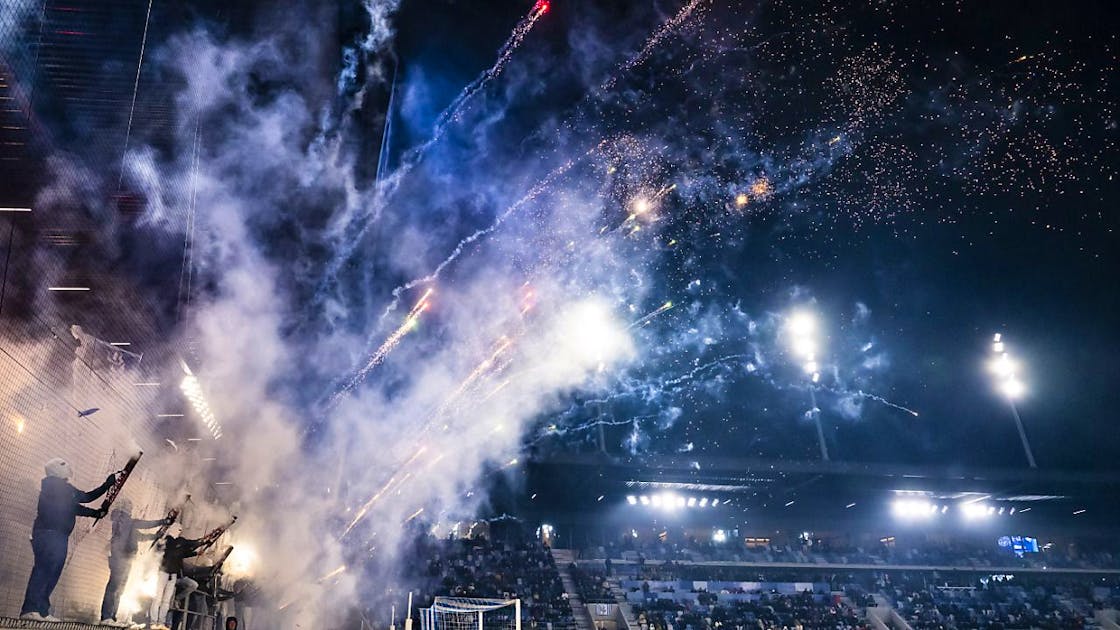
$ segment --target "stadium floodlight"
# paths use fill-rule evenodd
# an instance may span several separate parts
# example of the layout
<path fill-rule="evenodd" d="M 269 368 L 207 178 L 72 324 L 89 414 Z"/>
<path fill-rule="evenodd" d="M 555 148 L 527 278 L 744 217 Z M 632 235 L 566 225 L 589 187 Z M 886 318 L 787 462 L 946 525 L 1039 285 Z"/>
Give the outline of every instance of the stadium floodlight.
<path fill-rule="evenodd" d="M 992 352 L 995 355 L 989 363 L 989 368 L 996 377 L 996 387 L 1007 399 L 1013 415 L 1025 455 L 1031 468 L 1037 468 L 1035 460 L 1015 401 L 1026 394 L 1026 386 L 1018 375 L 1020 366 L 1008 353 L 1006 344 L 1000 332 L 993 335 Z"/>
<path fill-rule="evenodd" d="M 686 499 L 681 496 L 676 496 L 674 500 L 674 504 L 676 508 L 682 508 L 686 506 Z"/>
<path fill-rule="evenodd" d="M 651 497 L 652 506 L 657 507 L 661 507 L 662 503 L 662 498 L 660 494 L 656 494 Z"/>
<path fill-rule="evenodd" d="M 712 541 L 716 543 L 723 543 L 727 541 L 727 532 L 722 529 L 718 529 L 713 532 Z"/>
<path fill-rule="evenodd" d="M 975 520 L 988 517 L 995 514 L 995 509 L 987 504 L 979 502 L 968 502 L 960 505 L 960 509 L 965 519 L 970 520 Z"/>
<path fill-rule="evenodd" d="M 1006 396 L 1010 399 L 1016 399 L 1024 395 L 1026 390 L 1025 385 L 1020 381 L 1016 379 L 1009 379 L 1002 384 L 1001 389 Z"/>
<path fill-rule="evenodd" d="M 715 507 L 719 505 L 720 501 L 719 499 L 713 499 L 711 502 L 711 507 Z"/>
<path fill-rule="evenodd" d="M 694 497 L 689 497 L 687 500 L 687 506 L 691 508 L 696 506 L 698 500 Z"/>
<path fill-rule="evenodd" d="M 636 505 L 638 501 L 636 497 L 632 495 L 626 496 L 626 500 L 629 505 Z"/>
<path fill-rule="evenodd" d="M 708 497 L 704 497 L 700 499 L 699 503 L 699 507 L 702 508 L 706 507 L 708 503 Z"/>
<path fill-rule="evenodd" d="M 938 506 L 925 500 L 913 499 L 897 499 L 892 504 L 892 512 L 897 518 L 909 520 L 929 518 L 939 513 Z"/>
<path fill-rule="evenodd" d="M 645 495 L 641 495 L 639 499 L 641 504 L 644 506 L 648 506 L 651 502 L 649 497 Z"/>
<path fill-rule="evenodd" d="M 820 382 L 821 376 L 821 367 L 817 359 L 817 353 L 820 346 L 818 336 L 819 325 L 815 316 L 808 311 L 798 310 L 787 316 L 785 326 L 793 355 L 802 361 L 802 368 L 810 382 L 809 388 L 812 407 L 810 412 L 816 425 L 819 447 L 822 459 L 826 461 L 830 459 L 823 433 L 823 429 L 820 418 L 820 411 L 815 398 L 815 390 L 813 386 Z"/>

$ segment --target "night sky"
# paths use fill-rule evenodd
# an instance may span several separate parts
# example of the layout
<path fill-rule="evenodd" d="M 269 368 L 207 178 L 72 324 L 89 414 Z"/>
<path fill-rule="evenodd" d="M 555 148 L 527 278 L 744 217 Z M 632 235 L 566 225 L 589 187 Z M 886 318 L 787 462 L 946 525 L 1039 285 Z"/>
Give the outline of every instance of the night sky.
<path fill-rule="evenodd" d="M 413 368 L 444 348 L 462 379 L 507 329 L 468 308 L 486 299 L 521 301 L 507 285 L 544 286 L 543 313 L 588 296 L 602 296 L 629 326 L 635 355 L 578 386 L 546 391 L 522 412 L 534 418 L 522 439 L 542 452 L 596 449 L 602 423 L 608 452 L 713 454 L 792 459 L 818 457 L 810 400 L 815 394 L 830 451 L 838 460 L 1024 467 L 1010 409 L 987 370 L 992 334 L 1002 332 L 1028 391 L 1017 403 L 1041 467 L 1112 469 L 1120 440 L 1110 421 L 1118 402 L 1117 217 L 1117 38 L 1109 2 L 645 2 L 556 0 L 547 5 L 489 0 L 406 2 L 388 18 L 395 33 L 358 55 L 369 25 L 360 5 L 262 4 L 245 16 L 186 10 L 158 22 L 140 85 L 156 84 L 180 108 L 172 132 L 136 130 L 127 168 L 89 147 L 104 129 L 84 130 L 85 121 L 51 105 L 49 85 L 36 106 L 53 151 L 75 165 L 61 179 L 115 194 L 117 183 L 172 207 L 187 196 L 194 148 L 222 186 L 213 208 L 244 207 L 245 240 L 275 273 L 282 343 L 309 358 L 297 368 L 270 376 L 270 393 L 301 411 L 308 424 L 325 421 L 324 400 L 358 382 L 388 400 L 424 381 Z M 125 230 L 101 225 L 105 256 L 84 256 L 144 291 L 161 331 L 180 333 L 175 313 L 185 218 L 150 212 Z M 182 95 L 199 43 L 183 36 L 204 31 L 231 66 L 216 84 L 231 88 L 196 114 Z M 785 318 L 796 309 L 816 313 L 821 328 L 820 383 L 812 387 L 789 347 Z M 204 251 L 223 223 L 220 211 L 201 228 L 196 289 L 200 303 L 223 294 L 222 246 Z M 432 313 L 374 373 L 369 360 L 427 288 L 437 291 Z M 30 309 L 35 274 L 27 271 L 11 293 Z M 422 417 L 447 394 L 433 389 L 405 413 Z M 390 121 L 383 182 L 374 184 L 386 110 Z M 522 357 L 485 376 L 499 384 L 534 357 Z M 56 213 L 104 215 L 107 209 L 65 207 Z M 168 175 L 158 185 L 140 178 L 145 168 Z M 462 293 L 440 305 L 445 288 Z"/>
<path fill-rule="evenodd" d="M 1117 334 L 1116 39 L 1108 3 L 841 3 L 702 3 L 649 57 L 588 103 L 585 80 L 638 50 L 654 27 L 680 10 L 679 4 L 556 2 L 524 44 L 507 73 L 513 86 L 488 96 L 507 105 L 500 143 L 519 153 L 551 128 L 658 136 L 645 167 L 611 192 L 623 206 L 634 188 L 679 185 L 663 198 L 666 215 L 656 235 L 634 235 L 633 248 L 658 248 L 652 264 L 661 285 L 638 306 L 637 317 L 672 299 L 675 307 L 639 330 L 655 351 L 601 392 L 572 395 L 572 407 L 536 438 L 557 448 L 593 449 L 597 432 L 567 430 L 595 420 L 599 407 L 586 402 L 608 400 L 608 450 L 734 454 L 784 458 L 816 458 L 807 391 L 779 336 L 782 316 L 796 306 L 816 311 L 827 334 L 822 362 L 836 368 L 819 400 L 835 459 L 1004 466 L 1025 466 L 1010 412 L 985 367 L 992 333 L 1000 332 L 1023 365 L 1028 394 L 1018 403 L 1041 467 L 1112 469 L 1120 439 L 1108 426 L 1117 401 Z M 436 113 L 489 62 L 524 5 L 455 2 L 404 6 L 397 48 L 410 98 L 398 116 L 394 148 L 424 137 Z M 848 415 L 839 407 L 860 390 L 917 411 L 917 417 L 867 399 Z M 768 364 L 753 374 L 744 368 L 754 347 Z M 743 190 L 752 197 L 740 209 L 735 198 Z M 590 40 L 604 49 L 589 57 Z"/>

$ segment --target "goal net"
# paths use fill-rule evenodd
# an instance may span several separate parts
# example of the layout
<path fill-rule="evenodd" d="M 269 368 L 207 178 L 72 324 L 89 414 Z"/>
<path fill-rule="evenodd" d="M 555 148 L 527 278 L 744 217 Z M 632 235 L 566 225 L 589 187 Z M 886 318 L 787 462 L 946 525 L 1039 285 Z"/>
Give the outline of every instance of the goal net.
<path fill-rule="evenodd" d="M 520 599 L 503 600 L 499 599 L 444 597 L 436 597 L 431 608 L 420 609 L 421 630 L 521 630 Z"/>

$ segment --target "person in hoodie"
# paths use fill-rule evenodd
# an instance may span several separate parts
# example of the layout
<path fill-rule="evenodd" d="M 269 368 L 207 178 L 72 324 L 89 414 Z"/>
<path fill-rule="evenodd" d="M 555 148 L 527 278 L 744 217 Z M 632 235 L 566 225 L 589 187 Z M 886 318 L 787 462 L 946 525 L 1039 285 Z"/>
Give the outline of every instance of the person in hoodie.
<path fill-rule="evenodd" d="M 115 620 L 117 615 L 121 591 L 127 580 L 133 560 L 138 550 L 138 540 L 154 540 L 155 533 L 146 534 L 139 531 L 170 524 L 170 519 L 148 520 L 133 519 L 132 514 L 132 502 L 125 497 L 116 502 L 117 507 L 110 514 L 112 526 L 109 563 L 110 573 L 101 608 L 101 625 L 116 625 Z"/>
<path fill-rule="evenodd" d="M 31 542 L 34 558 L 34 565 L 29 579 L 21 612 L 21 619 L 57 621 L 49 612 L 51 595 L 59 580 L 67 557 L 69 537 L 74 527 L 78 516 L 97 518 L 103 517 L 106 512 L 81 505 L 96 500 L 106 493 L 117 481 L 117 473 L 110 474 L 103 484 L 87 492 L 80 491 L 69 483 L 72 473 L 69 463 L 60 458 L 53 458 L 44 465 L 46 475 L 41 484 L 36 517 L 33 524 Z"/>

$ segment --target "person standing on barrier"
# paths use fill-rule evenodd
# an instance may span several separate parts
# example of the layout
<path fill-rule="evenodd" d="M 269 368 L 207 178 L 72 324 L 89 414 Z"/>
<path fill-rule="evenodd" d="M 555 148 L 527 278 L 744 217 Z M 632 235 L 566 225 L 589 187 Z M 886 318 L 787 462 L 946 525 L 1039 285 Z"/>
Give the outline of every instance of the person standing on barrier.
<path fill-rule="evenodd" d="M 50 597 L 60 578 L 68 553 L 69 536 L 75 525 L 77 516 L 100 518 L 105 515 L 104 511 L 81 505 L 99 499 L 117 482 L 117 472 L 108 476 L 103 484 L 88 492 L 80 491 L 69 483 L 72 473 L 69 463 L 60 458 L 53 458 L 44 465 L 45 475 L 38 500 L 37 513 L 33 526 L 31 542 L 34 556 L 34 565 L 29 579 L 21 612 L 21 619 L 40 621 L 59 621 L 49 614 Z"/>
<path fill-rule="evenodd" d="M 121 592 L 128 578 L 132 563 L 138 549 L 138 540 L 155 538 L 155 534 L 143 534 L 139 530 L 154 528 L 169 523 L 169 519 L 147 520 L 132 519 L 132 504 L 130 500 L 123 498 L 117 502 L 117 506 L 110 515 L 112 523 L 109 563 L 110 574 L 103 599 L 101 610 L 101 625 L 118 625 L 125 628 L 128 624 L 117 624 L 116 620 Z"/>
<path fill-rule="evenodd" d="M 181 525 L 177 523 L 171 525 L 163 542 L 164 547 L 157 582 L 156 590 L 149 612 L 149 623 L 151 628 L 167 630 L 166 621 L 183 571 L 184 559 L 197 555 L 201 541 L 183 538 Z M 197 584 L 190 580 L 196 589 Z"/>

